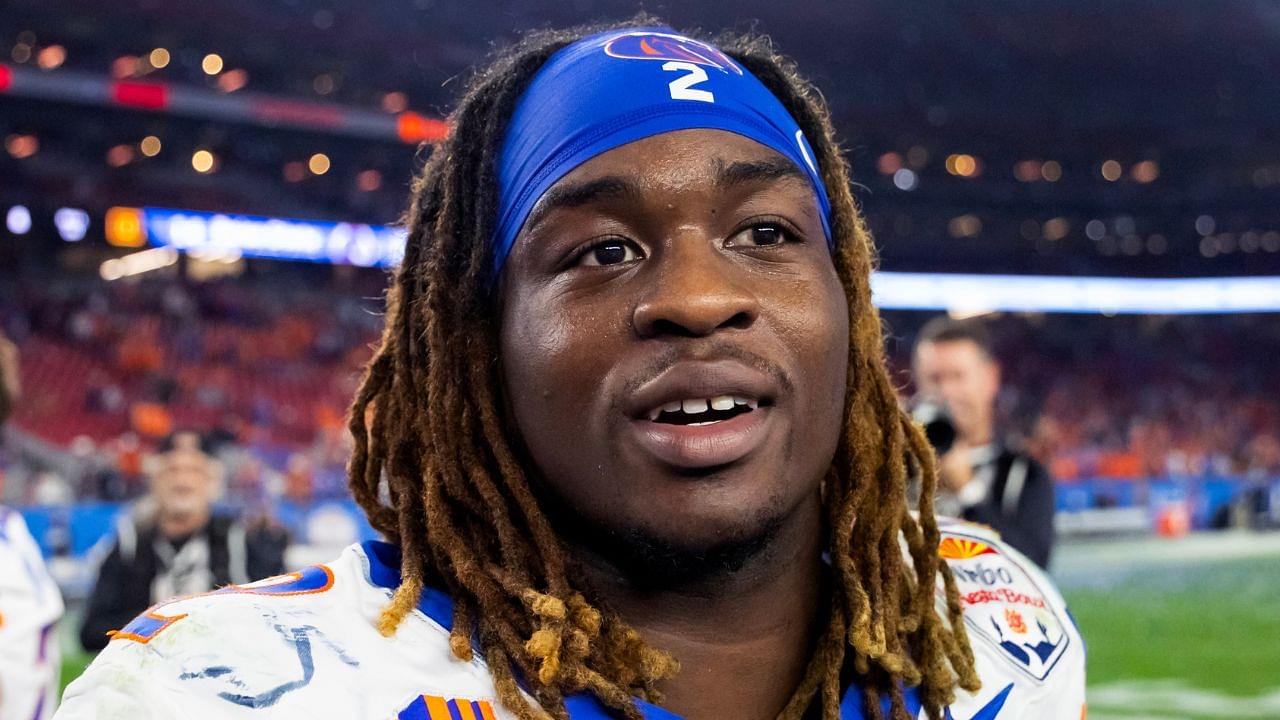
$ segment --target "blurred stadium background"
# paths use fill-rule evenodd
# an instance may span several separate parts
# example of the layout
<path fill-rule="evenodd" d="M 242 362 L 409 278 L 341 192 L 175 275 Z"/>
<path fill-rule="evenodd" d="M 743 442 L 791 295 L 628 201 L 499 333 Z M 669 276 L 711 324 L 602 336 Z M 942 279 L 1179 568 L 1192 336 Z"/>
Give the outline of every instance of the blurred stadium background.
<path fill-rule="evenodd" d="M 1092 718 L 1280 718 L 1280 386 L 1280 83 L 1280 6 L 1266 1 L 968 2 L 687 2 L 644 4 L 679 28 L 764 30 L 823 88 L 853 164 L 860 198 L 883 255 L 876 288 L 905 392 L 911 337 L 932 314 L 983 316 L 994 334 L 1006 377 L 999 413 L 1056 477 L 1060 542 L 1053 568 L 1088 639 Z M 640 5 L 606 0 L 536 1 L 128 0 L 2 0 L 0 9 L 0 328 L 21 347 L 23 393 L 0 451 L 0 501 L 23 510 L 74 610 L 92 578 L 91 556 L 121 506 L 143 490 L 146 454 L 173 427 L 203 427 L 221 438 L 226 507 L 290 530 L 292 563 L 303 562 L 370 532 L 345 496 L 343 414 L 378 326 L 385 267 L 395 262 L 407 189 L 469 67 L 528 28 L 630 16 Z M 86 663 L 67 626 L 66 679 Z"/>

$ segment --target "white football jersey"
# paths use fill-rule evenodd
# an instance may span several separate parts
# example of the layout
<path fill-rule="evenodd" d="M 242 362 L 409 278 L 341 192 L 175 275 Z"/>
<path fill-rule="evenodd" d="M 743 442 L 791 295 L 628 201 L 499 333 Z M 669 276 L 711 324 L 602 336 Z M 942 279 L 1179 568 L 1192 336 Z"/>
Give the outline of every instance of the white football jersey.
<path fill-rule="evenodd" d="M 60 667 L 55 624 L 63 613 L 63 603 L 58 587 L 46 570 L 40 550 L 20 514 L 0 505 L 0 720 L 44 720 L 52 716 L 57 696 Z"/>
<path fill-rule="evenodd" d="M 446 595 L 428 589 L 417 609 L 390 639 L 379 634 L 375 622 L 399 581 L 397 547 L 373 542 L 348 547 L 335 561 L 284 576 L 157 605 L 123 628 L 82 677 L 70 685 L 56 720 L 237 720 L 290 718 L 360 720 L 514 720 L 514 716 L 498 703 L 492 677 L 480 655 L 468 663 L 454 658 L 448 645 L 452 606 Z M 940 551 L 955 571 L 968 613 L 966 618 L 984 688 L 977 694 L 964 696 L 948 710 L 955 720 L 1022 718 L 1079 720 L 1084 699 L 1084 646 L 1057 590 L 1037 568 L 1000 543 L 992 531 L 967 524 L 946 524 Z M 566 702 L 572 720 L 603 720 L 611 716 L 592 696 L 571 696 Z M 852 687 L 843 699 L 844 719 L 863 718 L 860 692 Z M 642 713 L 651 720 L 678 720 L 674 713 L 640 702 Z"/>

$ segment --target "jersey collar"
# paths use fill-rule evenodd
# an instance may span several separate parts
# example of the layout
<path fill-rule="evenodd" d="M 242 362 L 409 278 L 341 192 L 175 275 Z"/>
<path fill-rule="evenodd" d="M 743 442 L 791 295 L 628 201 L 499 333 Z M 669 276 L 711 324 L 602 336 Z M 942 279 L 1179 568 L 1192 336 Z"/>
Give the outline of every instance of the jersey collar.
<path fill-rule="evenodd" d="M 374 585 L 393 590 L 401 583 L 399 547 L 382 541 L 369 541 L 360 545 L 369 562 L 369 579 Z M 448 595 L 438 589 L 427 587 L 423 592 L 417 609 L 446 630 L 451 630 L 453 617 L 452 602 Z M 614 720 L 614 715 L 591 693 L 578 693 L 565 698 L 565 705 L 571 720 Z M 841 720 L 864 720 L 864 695 L 855 683 L 845 689 L 841 704 Z M 682 720 L 681 716 L 637 698 L 636 703 L 645 720 Z M 906 688 L 905 697 L 908 714 L 914 718 L 919 714 L 920 704 L 916 688 Z M 881 697 L 881 712 L 883 717 L 889 717 L 889 698 Z"/>

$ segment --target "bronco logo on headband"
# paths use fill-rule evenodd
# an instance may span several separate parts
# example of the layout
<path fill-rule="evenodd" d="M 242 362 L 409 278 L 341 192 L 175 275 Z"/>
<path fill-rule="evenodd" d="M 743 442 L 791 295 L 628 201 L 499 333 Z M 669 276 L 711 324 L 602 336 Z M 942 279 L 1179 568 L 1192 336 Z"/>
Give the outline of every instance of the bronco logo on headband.
<path fill-rule="evenodd" d="M 641 31 L 617 36 L 609 40 L 604 46 L 605 53 L 615 58 L 626 59 L 681 61 L 715 68 L 727 73 L 731 71 L 739 75 L 744 73 L 733 60 L 713 46 L 680 35 L 647 31 Z"/>

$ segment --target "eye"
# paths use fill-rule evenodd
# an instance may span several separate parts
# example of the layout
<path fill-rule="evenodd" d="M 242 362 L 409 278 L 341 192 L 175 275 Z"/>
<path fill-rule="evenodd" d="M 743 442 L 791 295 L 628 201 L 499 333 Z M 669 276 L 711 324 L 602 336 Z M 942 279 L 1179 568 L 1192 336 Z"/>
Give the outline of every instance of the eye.
<path fill-rule="evenodd" d="M 750 247 L 764 247 L 780 245 L 792 240 L 791 233 L 779 223 L 761 222 L 753 225 L 737 233 L 730 241 L 730 245 Z"/>
<path fill-rule="evenodd" d="M 642 258 L 643 254 L 634 243 L 620 238 L 615 238 L 602 241 L 589 247 L 579 256 L 577 264 L 588 266 L 600 266 L 613 265 L 628 262 Z"/>

